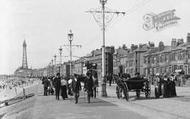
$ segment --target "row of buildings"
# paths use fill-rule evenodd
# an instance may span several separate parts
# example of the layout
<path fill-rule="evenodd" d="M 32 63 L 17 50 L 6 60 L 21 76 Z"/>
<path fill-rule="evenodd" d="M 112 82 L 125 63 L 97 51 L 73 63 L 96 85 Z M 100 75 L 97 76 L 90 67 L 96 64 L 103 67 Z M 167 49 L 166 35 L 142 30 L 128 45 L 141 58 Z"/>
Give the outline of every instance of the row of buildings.
<path fill-rule="evenodd" d="M 186 74 L 190 74 L 190 33 L 188 33 L 186 39 L 179 39 L 173 38 L 171 41 L 171 45 L 167 46 L 161 41 L 158 46 L 155 46 L 154 43 L 148 42 L 150 43 L 136 45 L 132 44 L 130 48 L 127 48 L 124 44 L 123 46 L 116 49 L 115 50 L 114 46 L 106 47 L 105 52 L 105 56 L 106 56 L 105 60 L 106 74 L 113 73 L 113 74 L 124 73 L 128 73 L 132 75 L 132 76 L 137 72 L 145 76 L 154 75 L 158 73 L 161 74 L 170 73 L 168 74 L 175 72 L 182 71 Z M 38 69 L 33 70 L 32 75 L 35 76 L 50 76 L 54 75 L 58 72 L 59 72 L 63 75 L 67 75 L 66 76 L 70 75 L 70 70 L 72 75 L 73 73 L 80 74 L 85 74 L 87 70 L 85 66 L 85 62 L 96 63 L 97 65 L 97 71 L 99 76 L 101 76 L 102 54 L 101 49 L 96 49 L 87 55 L 80 58 L 72 62 L 71 68 L 70 66 L 70 62 L 65 62 L 62 64 L 55 64 L 57 65 L 51 64 L 44 68 Z M 72 68 L 71 70 L 69 69 Z"/>

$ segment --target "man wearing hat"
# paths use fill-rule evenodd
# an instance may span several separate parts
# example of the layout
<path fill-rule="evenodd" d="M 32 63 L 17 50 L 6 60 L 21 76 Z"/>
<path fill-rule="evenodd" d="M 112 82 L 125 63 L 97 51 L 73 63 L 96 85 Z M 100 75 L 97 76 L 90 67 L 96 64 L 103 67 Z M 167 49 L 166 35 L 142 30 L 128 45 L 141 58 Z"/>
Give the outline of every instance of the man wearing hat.
<path fill-rule="evenodd" d="M 57 73 L 55 78 L 54 79 L 54 83 L 56 95 L 56 100 L 59 100 L 59 95 L 60 91 L 61 83 L 60 73 Z"/>
<path fill-rule="evenodd" d="M 74 74 L 74 78 L 72 80 L 72 85 L 71 83 L 72 87 L 72 90 L 74 94 L 75 100 L 75 104 L 79 103 L 78 102 L 79 94 L 80 94 L 79 92 L 81 89 L 81 84 L 79 79 L 78 78 L 77 74 Z"/>
<path fill-rule="evenodd" d="M 85 87 L 84 85 L 86 92 L 87 90 L 87 95 L 88 103 L 90 103 L 90 97 L 93 97 L 93 83 L 92 74 L 89 70 L 86 75 L 87 77 L 85 80 Z"/>

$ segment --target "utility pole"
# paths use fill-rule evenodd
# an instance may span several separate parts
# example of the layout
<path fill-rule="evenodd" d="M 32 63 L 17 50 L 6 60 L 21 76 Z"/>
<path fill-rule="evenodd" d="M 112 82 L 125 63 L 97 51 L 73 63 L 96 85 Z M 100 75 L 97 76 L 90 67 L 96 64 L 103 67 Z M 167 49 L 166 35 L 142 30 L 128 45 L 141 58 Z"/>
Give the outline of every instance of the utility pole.
<path fill-rule="evenodd" d="M 107 26 L 106 24 L 110 23 L 112 20 L 114 16 L 114 15 L 118 15 L 121 14 L 125 15 L 125 12 L 120 12 L 116 11 L 106 10 L 105 4 L 107 3 L 107 0 L 100 0 L 101 8 L 101 10 L 91 10 L 86 12 L 92 13 L 95 20 L 102 28 L 103 43 L 102 46 L 102 78 L 101 85 L 102 87 L 101 94 L 102 92 L 101 96 L 103 97 L 107 97 L 106 86 L 105 71 L 105 27 Z M 97 16 L 97 14 L 101 14 L 102 18 L 102 20 L 100 20 L 100 18 L 101 17 Z"/>

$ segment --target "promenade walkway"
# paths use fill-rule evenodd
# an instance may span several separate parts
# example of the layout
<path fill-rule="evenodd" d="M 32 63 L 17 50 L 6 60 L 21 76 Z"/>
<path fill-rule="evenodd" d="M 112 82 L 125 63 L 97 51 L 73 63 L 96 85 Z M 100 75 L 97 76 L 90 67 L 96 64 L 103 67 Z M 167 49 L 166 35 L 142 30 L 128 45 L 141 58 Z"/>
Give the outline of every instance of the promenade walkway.
<path fill-rule="evenodd" d="M 96 99 L 92 99 L 92 103 L 88 104 L 85 94 L 82 90 L 80 96 L 79 103 L 75 105 L 73 97 L 69 97 L 69 99 L 65 100 L 55 100 L 55 96 L 43 96 L 43 87 L 40 82 L 34 89 L 36 94 L 35 96 L 10 106 L 0 108 L 0 115 L 0 119 L 117 119 L 115 118 L 122 119 L 180 119 L 190 119 L 190 87 L 177 87 L 177 93 L 178 97 L 172 98 L 163 98 L 157 99 L 153 98 L 155 93 L 152 90 L 151 98 L 146 100 L 144 94 L 141 94 L 140 99 L 136 99 L 134 91 L 129 93 L 130 97 L 129 102 L 124 99 L 117 99 L 115 92 L 115 84 L 111 86 L 107 86 L 107 91 L 108 97 L 101 97 L 100 95 L 101 87 L 99 87 L 98 91 L 98 96 Z"/>
<path fill-rule="evenodd" d="M 152 119 L 190 119 L 190 107 L 189 109 L 190 103 L 190 87 L 177 87 L 177 95 L 179 96 L 172 98 L 165 98 L 155 99 L 154 96 L 154 91 L 152 86 L 151 98 L 146 100 L 144 94 L 141 94 L 141 98 L 137 100 L 134 92 L 130 92 L 129 95 L 130 95 L 130 99 L 128 103 L 125 99 L 117 99 L 116 95 L 115 90 L 116 85 L 115 84 L 111 86 L 107 86 L 107 88 L 108 98 L 104 98 L 100 97 L 100 99 L 102 99 L 106 101 L 112 102 L 112 103 L 128 109 L 132 111 L 136 112 L 141 115 Z"/>

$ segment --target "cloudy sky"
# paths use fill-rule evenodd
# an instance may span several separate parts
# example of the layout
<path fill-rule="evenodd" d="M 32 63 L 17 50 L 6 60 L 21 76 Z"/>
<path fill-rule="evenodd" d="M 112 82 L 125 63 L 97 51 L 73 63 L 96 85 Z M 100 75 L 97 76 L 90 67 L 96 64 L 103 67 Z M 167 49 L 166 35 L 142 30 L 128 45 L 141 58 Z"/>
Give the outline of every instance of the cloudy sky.
<path fill-rule="evenodd" d="M 22 46 L 24 38 L 26 38 L 28 58 L 28 66 L 34 68 L 38 68 L 47 66 L 55 54 L 58 54 L 58 48 L 62 45 L 67 45 L 68 43 L 67 35 L 70 29 L 72 29 L 74 36 L 73 44 L 78 44 L 82 45 L 82 48 L 73 48 L 73 54 L 76 56 L 83 56 L 89 53 L 94 49 L 100 48 L 102 43 L 102 33 L 101 29 L 95 21 L 90 13 L 86 13 L 85 11 L 100 7 L 99 0 L 0 0 L 0 74 L 12 74 L 22 63 Z M 114 45 L 116 48 L 125 43 L 128 47 L 132 44 L 146 43 L 149 41 L 155 42 L 156 46 L 159 41 L 163 41 L 166 45 L 170 45 L 171 38 L 184 38 L 186 42 L 186 34 L 190 31 L 190 0 L 108 0 L 106 5 L 109 9 L 127 12 L 126 16 L 120 16 L 116 17 L 106 30 L 106 45 Z M 146 31 L 142 28 L 143 22 L 144 24 L 143 16 L 148 13 L 153 13 L 157 14 L 171 9 L 176 9 L 175 15 L 181 18 L 177 24 L 159 31 L 154 30 Z M 69 49 L 64 46 L 63 51 L 64 56 L 69 55 Z M 63 61 L 69 60 L 66 56 Z"/>

